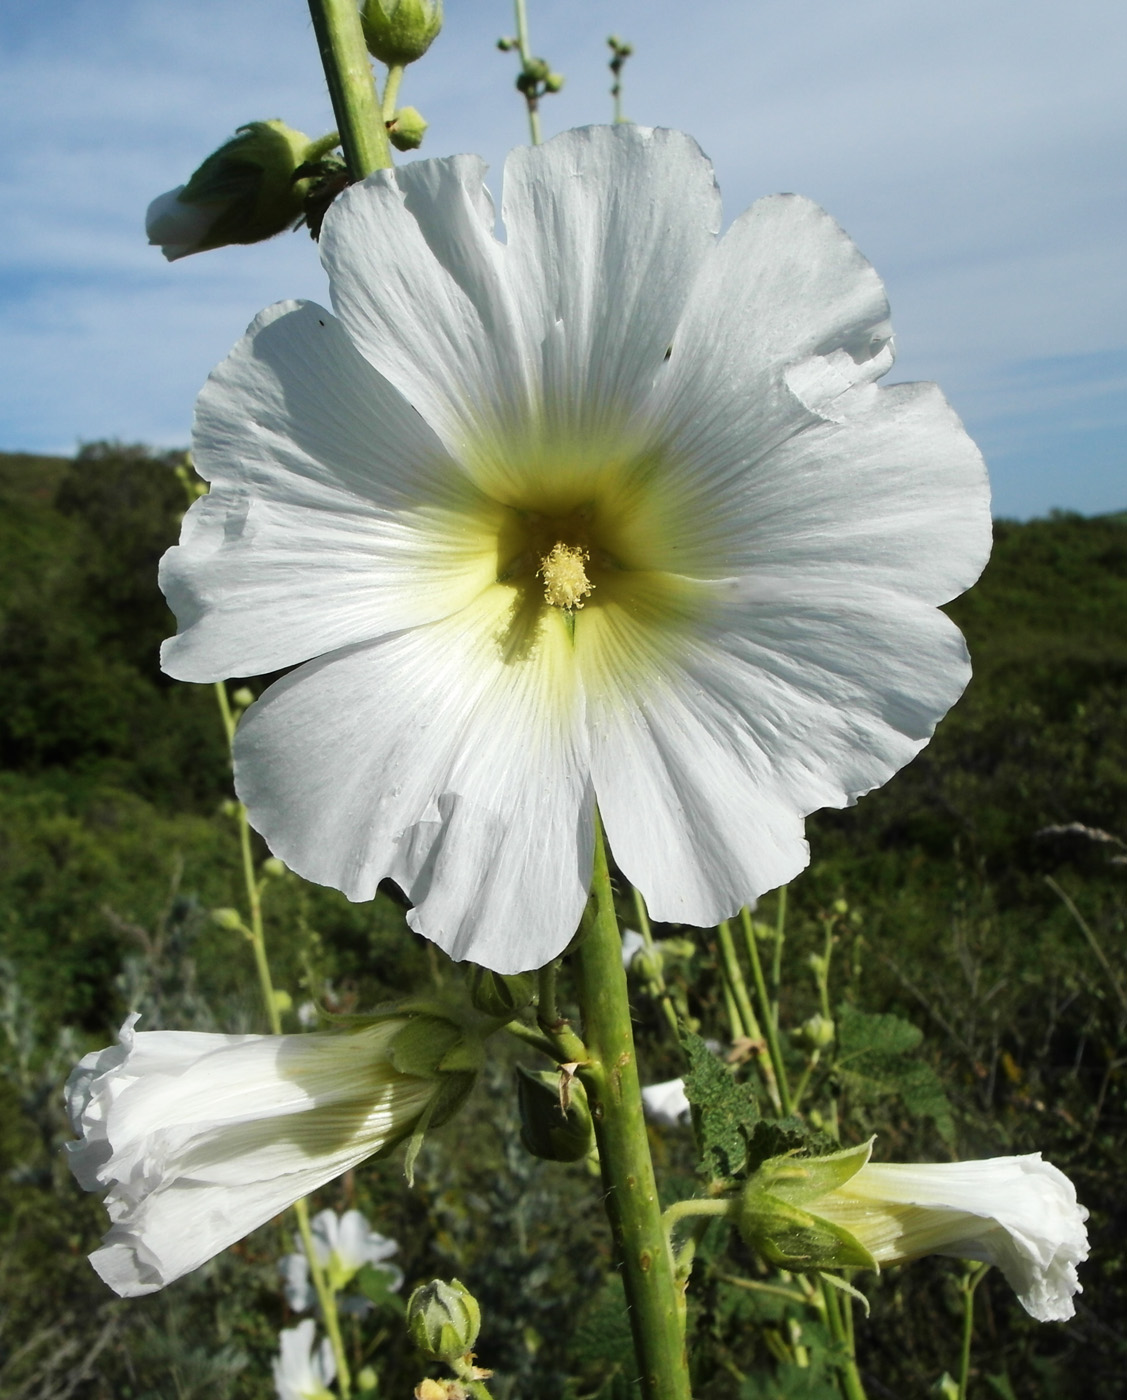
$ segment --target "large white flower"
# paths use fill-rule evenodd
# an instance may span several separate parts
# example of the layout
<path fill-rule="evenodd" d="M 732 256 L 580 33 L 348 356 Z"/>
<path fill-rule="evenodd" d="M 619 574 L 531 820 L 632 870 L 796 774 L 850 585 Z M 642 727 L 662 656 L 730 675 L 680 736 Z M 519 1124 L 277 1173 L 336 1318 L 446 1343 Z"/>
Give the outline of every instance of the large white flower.
<path fill-rule="evenodd" d="M 132 1014 L 121 1029 L 119 1044 L 86 1056 L 67 1081 L 67 1109 L 79 1142 L 68 1144 L 69 1165 L 84 1190 L 105 1190 L 112 1226 L 90 1261 L 103 1280 L 122 1297 L 150 1293 L 192 1270 L 317 1187 L 409 1133 L 440 1092 L 439 1079 L 399 1072 L 388 1058 L 392 1042 L 409 1022 L 396 1016 L 351 1032 L 272 1036 L 133 1030 L 138 1017 Z"/>
<path fill-rule="evenodd" d="M 887 306 L 879 278 L 824 211 L 794 195 L 761 199 L 719 239 L 720 201 L 709 162 L 683 134 L 625 126 L 576 130 L 507 160 L 500 242 L 479 159 L 460 156 L 378 173 L 337 200 L 320 241 L 335 310 L 287 302 L 263 312 L 198 400 L 193 451 L 212 492 L 193 506 L 161 577 L 181 630 L 162 652 L 167 672 L 196 682 L 296 667 L 246 712 L 236 740 L 237 789 L 270 847 L 300 874 L 366 900 L 387 875 L 412 899 L 411 926 L 452 953 L 506 973 L 545 964 L 571 939 L 587 894 L 596 800 L 617 862 L 659 919 L 707 926 L 804 868 L 803 815 L 849 803 L 916 755 L 969 678 L 964 641 L 938 607 L 974 581 L 989 551 L 988 495 L 982 459 L 934 385 L 875 386 L 893 362 Z"/>

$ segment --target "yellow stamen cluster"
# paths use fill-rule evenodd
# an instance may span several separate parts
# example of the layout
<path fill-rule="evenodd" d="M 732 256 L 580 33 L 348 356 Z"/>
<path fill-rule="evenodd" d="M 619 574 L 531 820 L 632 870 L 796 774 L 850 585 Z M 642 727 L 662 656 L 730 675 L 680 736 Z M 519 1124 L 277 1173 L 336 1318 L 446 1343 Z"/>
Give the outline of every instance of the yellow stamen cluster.
<path fill-rule="evenodd" d="M 583 600 L 592 590 L 594 586 L 588 578 L 584 567 L 589 559 L 589 551 L 557 541 L 547 555 L 543 557 L 538 573 L 544 580 L 544 593 L 547 604 L 564 609 L 578 609 L 584 607 Z"/>

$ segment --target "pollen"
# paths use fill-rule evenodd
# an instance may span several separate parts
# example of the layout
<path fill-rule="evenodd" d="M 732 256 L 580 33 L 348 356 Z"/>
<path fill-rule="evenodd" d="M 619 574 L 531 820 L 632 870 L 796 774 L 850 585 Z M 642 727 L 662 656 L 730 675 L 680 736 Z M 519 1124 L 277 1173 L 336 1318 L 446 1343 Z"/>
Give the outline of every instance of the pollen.
<path fill-rule="evenodd" d="M 584 567 L 590 557 L 586 549 L 557 541 L 542 561 L 537 573 L 543 577 L 545 599 L 548 604 L 563 609 L 578 609 L 584 606 L 583 600 L 592 590 L 594 586 L 588 578 Z"/>

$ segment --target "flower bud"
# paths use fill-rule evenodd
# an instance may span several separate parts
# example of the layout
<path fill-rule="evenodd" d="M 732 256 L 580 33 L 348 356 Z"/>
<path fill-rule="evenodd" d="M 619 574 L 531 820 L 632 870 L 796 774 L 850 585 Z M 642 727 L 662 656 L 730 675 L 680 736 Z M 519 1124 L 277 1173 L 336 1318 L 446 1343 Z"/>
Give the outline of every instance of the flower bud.
<path fill-rule="evenodd" d="M 211 915 L 213 922 L 221 928 L 230 931 L 242 930 L 243 926 L 242 917 L 236 909 L 223 907 L 213 910 Z"/>
<path fill-rule="evenodd" d="M 423 56 L 442 27 L 443 13 L 441 0 L 366 0 L 361 9 L 361 22 L 368 50 L 376 59 L 390 67 L 410 64 Z"/>
<path fill-rule="evenodd" d="M 536 988 L 536 977 L 534 973 L 523 973 L 512 975 L 498 974 L 479 966 L 473 966 L 470 975 L 470 994 L 473 1007 L 485 1015 L 499 1019 L 513 1019 L 530 1004 Z"/>
<path fill-rule="evenodd" d="M 800 1271 L 847 1267 L 877 1268 L 873 1256 L 847 1229 L 806 1209 L 806 1205 L 814 1205 L 858 1172 L 871 1153 L 871 1141 L 858 1147 L 820 1158 L 777 1157 L 766 1161 L 746 1184 L 737 1212 L 737 1225 L 746 1242 L 768 1261 L 778 1267 Z"/>
<path fill-rule="evenodd" d="M 415 107 L 406 107 L 397 110 L 388 128 L 388 136 L 391 143 L 397 150 L 404 151 L 416 149 L 421 146 L 428 124 Z"/>
<path fill-rule="evenodd" d="M 836 1031 L 834 1020 L 817 1013 L 805 1021 L 799 1031 L 800 1039 L 807 1049 L 820 1051 L 829 1047 L 835 1039 Z"/>
<path fill-rule="evenodd" d="M 407 1304 L 407 1325 L 409 1333 L 418 1350 L 431 1360 L 451 1363 L 471 1352 L 478 1336 L 481 1321 L 479 1305 L 465 1285 L 455 1279 L 450 1281 L 434 1280 L 415 1289 Z"/>
<path fill-rule="evenodd" d="M 326 152 L 325 140 L 317 142 L 277 120 L 253 122 L 239 128 L 237 135 L 206 158 L 187 184 L 153 199 L 146 214 L 146 231 L 150 244 L 159 245 L 168 261 L 229 244 L 247 244 L 265 240 L 296 224 L 303 214 L 304 200 L 313 179 L 295 179 L 297 170 Z"/>
<path fill-rule="evenodd" d="M 231 698 L 233 705 L 244 710 L 254 702 L 255 698 L 254 692 L 248 687 L 243 686 L 238 688 L 233 694 Z"/>
<path fill-rule="evenodd" d="M 521 1121 L 521 1142 L 532 1155 L 549 1161 L 568 1162 L 580 1160 L 589 1154 L 593 1141 L 593 1125 L 583 1086 L 577 1079 L 570 1079 L 566 1096 L 561 1096 L 559 1072 L 534 1072 L 517 1066 L 518 1103 Z"/>

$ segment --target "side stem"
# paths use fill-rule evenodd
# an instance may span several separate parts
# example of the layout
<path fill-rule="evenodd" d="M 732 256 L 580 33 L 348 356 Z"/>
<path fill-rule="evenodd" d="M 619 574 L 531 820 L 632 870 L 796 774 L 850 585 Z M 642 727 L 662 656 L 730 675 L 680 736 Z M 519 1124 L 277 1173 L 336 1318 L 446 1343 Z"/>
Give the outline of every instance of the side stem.
<path fill-rule="evenodd" d="M 354 180 L 360 180 L 375 170 L 392 166 L 390 146 L 381 112 L 356 0 L 309 0 L 309 8 L 349 173 Z"/>
<path fill-rule="evenodd" d="M 644 1400 L 692 1400 L 673 1263 L 665 1234 L 644 1119 L 626 979 L 601 824 L 597 815 L 592 895 L 584 920 L 584 936 L 574 957 L 588 1060 L 579 1071 L 592 1109 L 608 1213 L 622 1269 Z"/>

